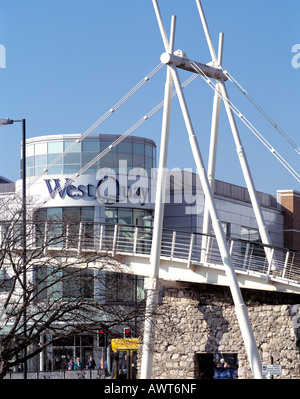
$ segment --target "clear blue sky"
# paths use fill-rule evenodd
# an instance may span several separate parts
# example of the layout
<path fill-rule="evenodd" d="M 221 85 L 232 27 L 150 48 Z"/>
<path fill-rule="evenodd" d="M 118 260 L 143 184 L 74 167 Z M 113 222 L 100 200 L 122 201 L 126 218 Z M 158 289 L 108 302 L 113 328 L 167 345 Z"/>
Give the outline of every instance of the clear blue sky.
<path fill-rule="evenodd" d="M 0 0 L 0 43 L 6 47 L 6 68 L 0 68 L 0 116 L 15 119 L 27 118 L 27 137 L 66 133 L 83 133 L 100 117 L 160 62 L 160 55 L 164 50 L 151 0 Z M 202 0 L 213 42 L 217 48 L 219 31 L 225 33 L 223 67 L 231 73 L 272 117 L 287 134 L 299 145 L 299 114 L 300 69 L 292 68 L 292 46 L 300 42 L 299 16 L 300 12 L 300 0 L 253 0 L 249 1 L 227 0 Z M 160 0 L 159 4 L 168 33 L 172 14 L 178 16 L 175 47 L 184 50 L 189 58 L 205 63 L 211 61 L 195 0 Z M 239 120 L 238 122 L 241 138 L 245 148 L 257 190 L 273 193 L 278 189 L 292 189 L 300 191 L 299 184 Z M 138 94 L 96 129 L 95 133 L 123 133 L 162 100 L 166 73 L 165 68 L 140 90 Z M 184 90 L 205 163 L 207 161 L 213 91 L 199 78 Z M 245 186 L 240 168 L 226 114 L 222 105 L 216 178 Z M 231 84 L 227 84 L 230 99 L 286 159 L 299 171 L 299 156 L 254 109 Z M 169 168 L 195 168 L 178 101 L 174 98 L 169 151 Z M 0 174 L 14 180 L 18 179 L 21 129 L 20 124 L 0 128 Z M 153 138 L 159 147 L 162 110 L 133 134 Z M 190 74 L 180 70 L 180 77 L 183 82 Z"/>

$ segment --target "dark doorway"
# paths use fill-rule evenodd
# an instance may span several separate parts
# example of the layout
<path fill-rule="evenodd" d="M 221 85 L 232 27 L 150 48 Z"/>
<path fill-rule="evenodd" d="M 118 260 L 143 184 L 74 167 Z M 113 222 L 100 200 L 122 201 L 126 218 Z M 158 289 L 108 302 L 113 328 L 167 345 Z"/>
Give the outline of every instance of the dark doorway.
<path fill-rule="evenodd" d="M 238 379 L 238 359 L 236 353 L 196 353 L 195 356 L 195 379 Z"/>
<path fill-rule="evenodd" d="M 213 379 L 214 377 L 214 355 L 212 354 L 201 354 L 197 353 L 199 354 L 195 354 L 195 379 Z"/>

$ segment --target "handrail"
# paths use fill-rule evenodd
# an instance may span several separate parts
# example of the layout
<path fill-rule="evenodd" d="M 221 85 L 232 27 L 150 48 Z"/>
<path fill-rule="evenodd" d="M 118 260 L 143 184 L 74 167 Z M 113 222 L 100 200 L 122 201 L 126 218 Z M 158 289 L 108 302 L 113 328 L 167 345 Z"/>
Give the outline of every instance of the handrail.
<path fill-rule="evenodd" d="M 114 254 L 118 253 L 133 256 L 150 256 L 153 230 L 152 226 L 141 226 L 109 223 L 83 222 L 61 222 L 48 220 L 28 223 L 27 230 L 29 237 L 27 250 L 43 247 L 45 255 L 49 250 L 62 249 L 69 251 L 77 251 L 78 255 L 85 251 L 110 251 Z M 300 284 L 300 252 L 288 249 L 235 238 L 228 238 L 229 247 L 235 269 L 247 273 L 259 273 L 267 282 L 272 277 L 280 278 L 287 282 L 292 281 Z M 173 230 L 165 227 L 162 234 L 161 249 L 161 257 L 173 261 L 184 261 L 189 269 L 191 264 L 200 265 L 209 267 L 223 264 L 215 236 L 196 232 L 190 232 L 183 230 Z M 0 251 L 4 246 L 6 240 L 13 239 L 15 249 L 21 248 L 22 242 L 21 237 L 22 231 L 20 222 L 0 222 Z M 265 248 L 271 249 L 271 255 L 268 260 L 266 256 Z M 276 270 L 272 270 L 272 262 L 276 257 Z M 208 237 L 203 248 L 203 236 Z"/>

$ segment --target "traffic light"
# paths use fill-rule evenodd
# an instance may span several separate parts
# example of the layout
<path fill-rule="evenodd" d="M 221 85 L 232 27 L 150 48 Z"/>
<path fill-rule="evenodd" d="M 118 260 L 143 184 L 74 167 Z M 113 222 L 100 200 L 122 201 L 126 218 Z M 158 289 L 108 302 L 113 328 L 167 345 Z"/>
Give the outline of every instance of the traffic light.
<path fill-rule="evenodd" d="M 124 328 L 124 338 L 131 338 L 131 330 L 128 328 Z"/>
<path fill-rule="evenodd" d="M 100 328 L 98 337 L 99 343 L 99 347 L 105 347 L 106 345 L 106 337 L 105 330 L 101 329 Z"/>

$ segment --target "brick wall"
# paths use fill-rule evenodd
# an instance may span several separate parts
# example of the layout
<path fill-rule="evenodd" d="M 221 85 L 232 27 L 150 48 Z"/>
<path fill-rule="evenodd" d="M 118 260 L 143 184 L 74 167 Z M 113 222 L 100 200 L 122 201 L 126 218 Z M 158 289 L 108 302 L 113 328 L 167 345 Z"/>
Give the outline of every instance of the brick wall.
<path fill-rule="evenodd" d="M 280 201 L 281 207 L 284 212 L 284 247 L 295 250 L 300 251 L 300 193 L 292 190 L 290 191 L 279 191 L 280 197 Z"/>

